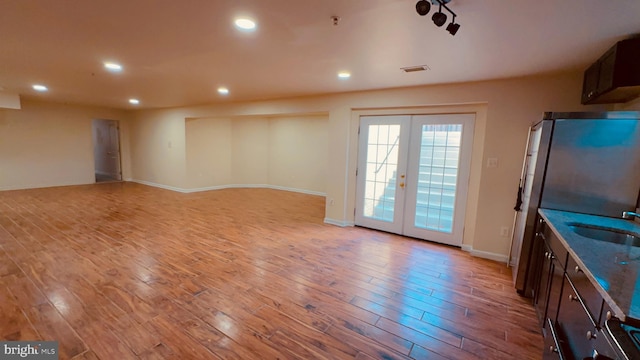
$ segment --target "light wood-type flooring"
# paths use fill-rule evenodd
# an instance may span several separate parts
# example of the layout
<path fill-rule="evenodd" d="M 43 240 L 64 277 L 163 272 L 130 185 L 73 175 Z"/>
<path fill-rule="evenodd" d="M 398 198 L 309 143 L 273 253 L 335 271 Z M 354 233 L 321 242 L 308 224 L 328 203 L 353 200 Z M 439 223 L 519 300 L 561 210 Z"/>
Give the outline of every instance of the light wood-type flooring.
<path fill-rule="evenodd" d="M 460 249 L 356 227 L 341 228 L 323 223 L 324 197 L 266 189 L 232 189 L 185 194 L 129 183 L 112 183 L 92 185 L 0 192 L 0 338 L 7 340 L 58 340 L 61 359 L 418 359 L 540 359 L 542 340 L 530 301 L 519 297 L 512 286 L 510 271 L 504 264 L 476 258 Z"/>

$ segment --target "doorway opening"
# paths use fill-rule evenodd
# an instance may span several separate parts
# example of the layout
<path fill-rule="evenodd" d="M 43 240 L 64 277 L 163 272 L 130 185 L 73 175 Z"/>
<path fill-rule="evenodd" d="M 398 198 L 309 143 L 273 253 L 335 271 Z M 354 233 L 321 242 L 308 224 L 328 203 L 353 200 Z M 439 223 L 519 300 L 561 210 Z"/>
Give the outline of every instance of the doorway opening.
<path fill-rule="evenodd" d="M 360 118 L 360 126 L 356 196 L 356 209 L 355 224 L 361 226 L 456 246 L 462 246 L 466 203 L 469 182 L 475 118 L 475 114 L 440 114 L 434 115 L 364 116 Z"/>
<path fill-rule="evenodd" d="M 92 122 L 92 129 L 94 149 L 95 177 L 96 183 L 122 180 L 121 165 L 120 143 L 119 130 L 119 122 L 115 120 L 110 120 L 94 119 Z"/>

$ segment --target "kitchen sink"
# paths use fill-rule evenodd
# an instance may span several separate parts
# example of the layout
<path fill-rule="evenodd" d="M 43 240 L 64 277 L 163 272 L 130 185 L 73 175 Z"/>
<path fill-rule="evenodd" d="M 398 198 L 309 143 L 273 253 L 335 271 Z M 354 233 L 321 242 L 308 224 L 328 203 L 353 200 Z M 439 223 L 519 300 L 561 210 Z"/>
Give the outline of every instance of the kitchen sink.
<path fill-rule="evenodd" d="M 613 243 L 635 246 L 636 247 L 640 247 L 640 237 L 636 234 L 622 230 L 602 227 L 584 224 L 578 224 L 574 223 L 569 225 L 571 230 L 578 235 L 592 239 Z"/>

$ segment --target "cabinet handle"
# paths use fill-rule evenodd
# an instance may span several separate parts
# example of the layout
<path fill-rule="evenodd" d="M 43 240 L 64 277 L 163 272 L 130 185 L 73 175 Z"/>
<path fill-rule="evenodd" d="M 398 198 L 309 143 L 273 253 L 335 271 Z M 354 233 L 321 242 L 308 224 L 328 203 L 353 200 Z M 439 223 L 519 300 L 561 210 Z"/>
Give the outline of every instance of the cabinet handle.
<path fill-rule="evenodd" d="M 586 335 L 588 340 L 596 339 L 597 336 L 596 333 L 595 333 L 591 331 L 587 331 Z"/>
<path fill-rule="evenodd" d="M 550 352 L 553 353 L 558 353 L 558 349 L 557 348 L 556 349 L 553 345 L 549 347 Z"/>
<path fill-rule="evenodd" d="M 551 251 L 550 253 L 549 251 L 548 258 L 550 260 L 554 259 L 554 255 Z"/>
<path fill-rule="evenodd" d="M 570 295 L 568 297 L 570 301 L 577 301 L 579 300 L 578 297 L 572 294 L 568 294 Z"/>
<path fill-rule="evenodd" d="M 607 311 L 606 316 L 606 318 L 607 320 L 611 320 L 612 316 L 612 315 L 611 311 Z"/>
<path fill-rule="evenodd" d="M 578 273 L 582 272 L 582 271 L 579 266 L 576 265 L 575 268 L 575 272 Z"/>

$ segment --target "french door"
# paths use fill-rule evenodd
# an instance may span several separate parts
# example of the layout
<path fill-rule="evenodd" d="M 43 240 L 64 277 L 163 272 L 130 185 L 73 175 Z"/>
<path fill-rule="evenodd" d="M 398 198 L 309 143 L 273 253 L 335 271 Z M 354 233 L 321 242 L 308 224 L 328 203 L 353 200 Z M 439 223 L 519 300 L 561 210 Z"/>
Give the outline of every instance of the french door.
<path fill-rule="evenodd" d="M 360 126 L 355 221 L 357 225 L 461 247 L 467 196 L 475 114 L 447 114 L 438 115 L 364 116 L 360 118 Z"/>

